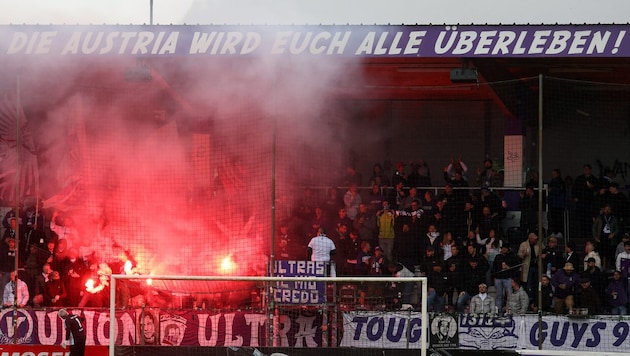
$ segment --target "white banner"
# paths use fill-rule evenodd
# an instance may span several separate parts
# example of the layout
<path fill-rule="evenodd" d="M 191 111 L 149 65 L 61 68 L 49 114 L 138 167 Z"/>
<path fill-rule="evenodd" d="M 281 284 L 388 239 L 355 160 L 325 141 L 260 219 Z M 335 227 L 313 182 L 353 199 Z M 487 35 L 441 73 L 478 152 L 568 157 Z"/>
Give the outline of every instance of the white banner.
<path fill-rule="evenodd" d="M 419 349 L 421 346 L 421 313 L 414 312 L 410 313 L 401 313 L 391 312 L 385 313 L 363 312 L 351 312 L 343 314 L 344 326 L 344 330 L 340 347 L 384 348 L 400 348 Z"/>
<path fill-rule="evenodd" d="M 581 351 L 612 352 L 628 352 L 630 341 L 630 322 L 626 320 L 619 320 L 619 318 L 603 316 L 597 316 L 597 319 L 579 319 L 562 316 L 545 316 L 542 325 L 543 350 L 564 351 L 574 350 Z M 531 349 L 538 347 L 538 318 L 534 316 L 526 316 L 523 323 L 518 324 L 524 329 L 519 332 L 518 348 Z"/>
<path fill-rule="evenodd" d="M 486 350 L 497 350 L 516 349 L 518 338 L 517 327 L 516 327 L 518 319 L 511 316 L 493 316 L 469 314 L 461 314 L 459 318 L 459 348 L 463 349 Z"/>

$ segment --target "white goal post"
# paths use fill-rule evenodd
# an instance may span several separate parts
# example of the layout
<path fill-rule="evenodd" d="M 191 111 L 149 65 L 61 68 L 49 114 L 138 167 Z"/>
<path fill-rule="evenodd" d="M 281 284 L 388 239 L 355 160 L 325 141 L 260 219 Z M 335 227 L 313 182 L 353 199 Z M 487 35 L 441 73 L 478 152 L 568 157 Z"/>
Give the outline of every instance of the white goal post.
<path fill-rule="evenodd" d="M 255 283 L 268 282 L 272 289 L 274 284 L 286 282 L 296 282 L 313 283 L 317 282 L 336 283 L 381 283 L 391 281 L 398 283 L 415 283 L 419 285 L 418 291 L 421 307 L 421 356 L 426 356 L 427 352 L 429 323 L 427 307 L 427 300 L 428 290 L 426 277 L 392 277 L 388 278 L 380 277 L 287 277 L 265 277 L 243 276 L 184 276 L 162 275 L 134 275 L 114 274 L 110 276 L 110 313 L 109 317 L 110 321 L 109 328 L 109 356 L 115 356 L 116 326 L 116 285 L 118 281 L 127 280 L 155 281 L 190 281 L 223 282 L 229 281 L 238 282 L 251 282 Z M 274 313 L 268 313 L 272 319 Z"/>

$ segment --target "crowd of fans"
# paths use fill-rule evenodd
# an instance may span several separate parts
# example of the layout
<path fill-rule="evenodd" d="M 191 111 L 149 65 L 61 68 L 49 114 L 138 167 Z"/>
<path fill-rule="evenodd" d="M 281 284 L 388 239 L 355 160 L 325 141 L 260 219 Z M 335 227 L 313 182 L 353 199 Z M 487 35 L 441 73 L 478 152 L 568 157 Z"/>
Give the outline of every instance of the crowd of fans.
<path fill-rule="evenodd" d="M 87 256 L 78 247 L 79 235 L 70 216 L 62 216 L 55 210 L 51 216 L 45 216 L 42 201 L 19 207 L 19 215 L 14 208 L 5 214 L 3 221 L 3 241 L 0 245 L 0 271 L 2 275 L 0 282 L 0 289 L 3 293 L 3 307 L 23 306 L 46 307 L 101 307 L 109 305 L 108 277 L 112 272 L 110 265 L 98 261 L 94 254 Z"/>
<path fill-rule="evenodd" d="M 395 283 L 397 277 L 428 276 L 428 306 L 433 311 L 455 310 L 462 312 L 524 313 L 530 311 L 565 313 L 585 308 L 592 314 L 601 313 L 627 314 L 629 273 L 630 267 L 630 236 L 628 232 L 628 201 L 609 169 L 600 177 L 594 177 L 591 166 L 585 165 L 581 176 L 562 178 L 559 170 L 553 170 L 544 195 L 548 225 L 540 242 L 538 226 L 538 178 L 534 173 L 519 192 L 520 223 L 516 236 L 508 237 L 501 223 L 507 213 L 502 189 L 503 177 L 488 159 L 472 174 L 461 160 L 451 160 L 436 181 L 424 160 L 414 164 L 398 163 L 390 176 L 379 163 L 375 165 L 366 190 L 361 174 L 350 168 L 338 188 L 330 187 L 323 196 L 306 187 L 295 205 L 294 214 L 280 224 L 275 241 L 274 259 L 332 261 L 331 274 L 345 276 L 384 276 L 387 283 L 360 287 L 360 307 L 367 308 L 385 302 L 397 307 L 412 308 L 420 303 L 413 283 Z M 98 258 L 86 259 L 84 252 L 76 250 L 78 234 L 70 217 L 53 212 L 49 219 L 44 218 L 41 202 L 36 202 L 9 212 L 3 219 L 3 241 L 0 245 L 0 289 L 3 293 L 3 306 L 67 307 L 108 306 L 107 279 L 102 277 L 123 267 L 100 263 Z M 539 256 L 543 260 L 542 304 L 538 305 Z M 564 219 L 567 211 L 571 217 L 571 240 L 566 239 Z M 89 293 L 86 283 L 90 278 L 96 283 L 95 293 Z M 438 193 L 425 187 L 442 186 Z M 106 244 L 110 249 L 117 244 L 110 241 Z M 488 294 L 489 286 L 494 286 L 492 295 Z M 17 233 L 21 244 L 16 247 Z"/>
<path fill-rule="evenodd" d="M 593 176 L 591 165 L 585 165 L 581 176 L 563 178 L 559 169 L 553 170 L 544 193 L 544 204 L 548 224 L 539 243 L 537 175 L 533 173 L 519 195 L 520 225 L 509 239 L 500 222 L 506 217 L 506 206 L 502 192 L 503 175 L 493 169 L 493 161 L 487 160 L 472 175 L 463 161 L 451 161 L 444 169 L 438 182 L 432 177 L 425 161 L 409 165 L 398 163 L 390 179 L 379 163 L 375 165 L 369 184 L 372 189 L 358 190 L 364 184 L 361 175 L 351 168 L 341 184 L 349 187 L 345 192 L 335 187 L 329 188 L 325 197 L 319 198 L 307 187 L 297 203 L 296 213 L 280 226 L 274 259 L 305 259 L 333 261 L 336 275 L 385 276 L 391 282 L 398 276 L 428 276 L 428 299 L 429 311 L 456 310 L 461 313 L 487 311 L 490 306 L 494 313 L 521 313 L 538 311 L 564 313 L 587 309 L 589 314 L 604 313 L 625 314 L 628 300 L 628 267 L 630 263 L 630 244 L 627 231 L 628 200 L 609 170 L 601 177 Z M 412 285 L 398 283 L 393 302 L 408 308 L 419 302 Z M 543 260 L 542 304 L 538 305 L 539 256 Z M 362 296 L 374 297 L 380 302 L 386 290 L 361 291 Z M 564 216 L 571 216 L 571 240 L 566 239 Z M 444 188 L 435 197 L 432 189 L 421 189 L 442 183 Z M 489 285 L 494 287 L 494 297 L 487 295 Z"/>

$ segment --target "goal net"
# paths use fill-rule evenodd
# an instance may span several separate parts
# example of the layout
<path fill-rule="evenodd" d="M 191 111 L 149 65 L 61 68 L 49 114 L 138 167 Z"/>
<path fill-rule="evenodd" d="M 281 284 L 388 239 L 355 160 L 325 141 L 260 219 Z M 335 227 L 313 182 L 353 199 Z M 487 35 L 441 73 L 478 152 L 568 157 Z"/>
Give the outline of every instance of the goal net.
<path fill-rule="evenodd" d="M 158 345 L 175 347 L 172 354 L 189 355 L 196 348 L 255 348 L 262 355 L 291 350 L 290 355 L 310 354 L 317 348 L 334 348 L 339 354 L 360 355 L 355 349 L 383 350 L 420 351 L 422 355 L 426 355 L 428 325 L 426 277 L 385 278 L 379 277 L 325 277 L 326 263 L 294 260 L 294 271 L 278 269 L 275 277 L 228 276 L 177 276 L 111 275 L 110 299 L 117 303 L 110 303 L 109 318 L 109 343 L 110 355 L 125 355 L 133 349 L 134 354 L 142 354 L 142 348 Z M 121 298 L 131 298 L 131 308 L 115 308 Z M 411 306 L 403 305 L 400 299 L 411 300 Z"/>

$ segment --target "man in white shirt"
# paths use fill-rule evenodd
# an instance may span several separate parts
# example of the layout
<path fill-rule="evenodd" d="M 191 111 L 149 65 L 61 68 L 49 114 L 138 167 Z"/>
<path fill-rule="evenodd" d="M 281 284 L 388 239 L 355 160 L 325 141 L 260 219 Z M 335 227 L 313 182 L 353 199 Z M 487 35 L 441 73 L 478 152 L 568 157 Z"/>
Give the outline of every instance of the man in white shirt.
<path fill-rule="evenodd" d="M 626 277 L 629 275 L 630 263 L 630 241 L 625 241 L 624 244 L 624 252 L 621 253 L 617 255 L 616 262 L 616 270 L 621 271 L 623 276 Z"/>
<path fill-rule="evenodd" d="M 317 236 L 313 237 L 310 241 L 308 245 L 308 249 L 307 254 L 309 260 L 314 261 L 321 261 L 328 262 L 332 261 L 332 257 L 336 254 L 336 247 L 334 243 L 331 239 L 327 237 L 324 229 L 319 227 Z M 333 263 L 331 263 L 330 276 L 335 278 L 336 272 Z"/>
<path fill-rule="evenodd" d="M 25 307 L 29 300 L 29 295 L 28 288 L 25 282 L 24 282 L 18 278 L 15 271 L 10 272 L 10 282 L 6 284 L 3 295 L 3 307 L 13 307 L 15 302 L 19 308 Z M 17 300 L 15 296 L 17 290 Z"/>
<path fill-rule="evenodd" d="M 479 284 L 479 294 L 472 297 L 470 304 L 470 314 L 491 314 L 495 313 L 495 301 L 493 297 L 489 296 L 487 292 L 489 287 L 484 283 Z"/>

